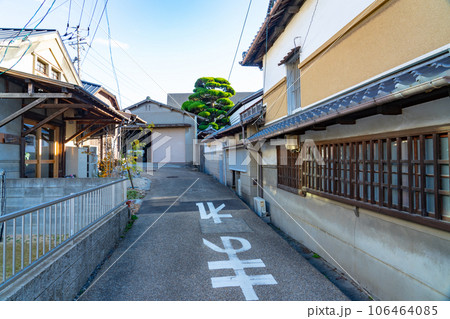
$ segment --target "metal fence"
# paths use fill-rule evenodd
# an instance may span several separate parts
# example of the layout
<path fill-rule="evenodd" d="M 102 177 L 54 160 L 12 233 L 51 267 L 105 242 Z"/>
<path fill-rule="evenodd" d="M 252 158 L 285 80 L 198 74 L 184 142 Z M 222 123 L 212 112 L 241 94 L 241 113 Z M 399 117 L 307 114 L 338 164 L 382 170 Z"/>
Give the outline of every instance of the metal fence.
<path fill-rule="evenodd" d="M 37 261 L 46 257 L 51 251 L 69 241 L 81 232 L 125 203 L 126 199 L 126 179 L 112 182 L 36 206 L 11 213 L 0 217 L 0 231 L 3 227 L 3 237 L 0 243 L 0 271 L 2 275 L 0 279 L 0 286 L 15 276 L 21 271 Z"/>

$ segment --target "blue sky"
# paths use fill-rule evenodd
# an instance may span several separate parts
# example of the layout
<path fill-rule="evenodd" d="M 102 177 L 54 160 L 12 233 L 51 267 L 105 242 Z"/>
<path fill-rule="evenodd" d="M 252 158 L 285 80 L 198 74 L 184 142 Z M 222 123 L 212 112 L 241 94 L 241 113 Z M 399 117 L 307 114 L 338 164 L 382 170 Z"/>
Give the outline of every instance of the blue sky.
<path fill-rule="evenodd" d="M 123 107 L 136 103 L 148 96 L 162 102 L 166 102 L 166 93 L 177 92 L 191 92 L 196 78 L 204 76 L 228 77 L 232 61 L 248 6 L 250 0 L 109 0 L 107 8 L 110 22 L 114 61 L 118 74 Z M 230 81 L 233 87 L 238 91 L 256 91 L 262 87 L 262 72 L 257 68 L 240 66 L 238 63 L 241 59 L 243 51 L 247 50 L 262 23 L 265 16 L 269 0 L 253 0 L 247 22 Z M 82 79 L 103 84 L 107 88 L 117 95 L 117 88 L 113 75 L 109 55 L 106 18 L 103 16 L 92 47 L 84 60 L 86 50 L 82 54 Z M 23 27 L 44 0 L 0 0 L 2 10 L 1 27 Z M 43 21 L 39 28 L 50 28 L 59 30 L 62 36 L 65 32 L 71 3 L 70 25 L 74 27 L 79 24 L 83 0 L 56 0 L 53 8 L 57 8 Z M 96 0 L 86 0 L 81 22 L 81 28 L 87 28 L 95 5 Z M 90 42 L 106 0 L 99 0 L 90 27 L 90 36 L 86 42 Z M 50 6 L 53 0 L 47 0 L 36 17 L 41 17 Z M 69 53 L 74 57 L 76 52 L 68 46 Z"/>

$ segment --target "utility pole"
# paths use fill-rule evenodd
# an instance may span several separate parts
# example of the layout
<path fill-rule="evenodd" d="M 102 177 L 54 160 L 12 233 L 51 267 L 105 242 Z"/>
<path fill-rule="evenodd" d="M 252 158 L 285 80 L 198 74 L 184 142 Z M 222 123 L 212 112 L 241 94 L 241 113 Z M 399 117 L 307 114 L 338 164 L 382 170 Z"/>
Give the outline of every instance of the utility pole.
<path fill-rule="evenodd" d="M 76 56 L 73 62 L 75 63 L 76 61 L 78 75 L 81 77 L 81 52 L 82 46 L 87 44 L 86 40 L 86 36 L 82 36 L 81 31 L 89 31 L 86 29 L 82 29 L 79 26 L 75 27 L 70 27 L 75 31 L 69 34 L 70 37 L 63 41 L 69 41 L 73 40 L 72 42 L 68 42 L 69 45 L 77 51 Z"/>
<path fill-rule="evenodd" d="M 81 79 L 80 61 L 80 34 L 78 26 L 76 30 L 77 34 L 77 64 L 78 74 Z"/>

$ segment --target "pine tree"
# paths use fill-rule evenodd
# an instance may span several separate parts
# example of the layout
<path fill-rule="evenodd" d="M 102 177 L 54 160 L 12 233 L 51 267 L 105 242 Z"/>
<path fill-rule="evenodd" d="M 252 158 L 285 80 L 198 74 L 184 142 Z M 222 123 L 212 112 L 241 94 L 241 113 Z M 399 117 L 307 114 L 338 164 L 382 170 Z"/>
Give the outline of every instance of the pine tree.
<path fill-rule="evenodd" d="M 201 77 L 195 83 L 194 94 L 189 96 L 189 100 L 183 103 L 182 109 L 198 115 L 207 119 L 200 122 L 198 128 L 200 130 L 205 130 L 210 126 L 217 130 L 229 124 L 229 116 L 227 116 L 227 112 L 235 105 L 229 98 L 235 95 L 235 91 L 227 80 L 222 78 L 206 77 Z"/>

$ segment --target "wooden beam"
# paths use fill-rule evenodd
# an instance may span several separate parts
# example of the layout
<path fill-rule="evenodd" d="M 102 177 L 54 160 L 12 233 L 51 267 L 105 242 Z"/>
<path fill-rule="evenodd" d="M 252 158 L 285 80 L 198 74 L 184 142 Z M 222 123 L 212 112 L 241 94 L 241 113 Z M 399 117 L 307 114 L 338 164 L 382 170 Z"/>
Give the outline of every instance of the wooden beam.
<path fill-rule="evenodd" d="M 18 99 L 39 98 L 46 98 L 44 99 L 51 98 L 72 98 L 72 94 L 70 93 L 35 93 L 31 94 L 25 93 L 0 93 L 0 99 L 5 99 L 10 98 L 8 99 L 13 99 L 17 98 Z"/>
<path fill-rule="evenodd" d="M 81 139 L 77 141 L 77 143 L 81 143 L 84 140 L 95 134 L 100 131 L 104 129 L 104 126 L 102 126 L 90 132 L 86 135 L 81 138 Z"/>
<path fill-rule="evenodd" d="M 32 82 L 29 82 L 28 85 L 28 95 L 32 95 L 34 92 L 34 86 Z"/>
<path fill-rule="evenodd" d="M 82 134 L 84 132 L 93 126 L 94 126 L 95 123 L 93 122 L 91 122 L 91 124 L 84 128 L 80 130 L 64 141 L 65 144 L 71 141 Z"/>
<path fill-rule="evenodd" d="M 12 121 L 23 114 L 36 106 L 46 100 L 45 98 L 40 98 L 36 100 L 7 117 L 1 121 L 0 122 L 0 127 L 1 127 Z"/>
<path fill-rule="evenodd" d="M 398 115 L 402 114 L 402 106 L 400 105 L 391 105 L 389 106 L 378 106 L 377 109 L 377 113 L 384 115 Z"/>
<path fill-rule="evenodd" d="M 22 133 L 22 137 L 24 137 L 30 133 L 41 127 L 53 119 L 62 114 L 70 108 L 64 108 L 52 114 L 45 119 L 40 122 L 34 126 L 30 128 L 26 131 Z"/>
<path fill-rule="evenodd" d="M 111 119 L 107 119 L 99 117 L 87 116 L 83 116 L 85 117 L 67 117 L 63 120 L 68 121 L 78 121 L 95 120 L 109 120 Z"/>
<path fill-rule="evenodd" d="M 115 121 L 111 119 L 112 120 L 76 120 L 77 124 L 89 124 L 93 122 L 95 122 L 95 124 L 101 124 L 105 125 L 110 124 L 117 124 L 121 123 L 119 121 Z M 69 121 L 67 122 L 72 122 L 70 121 Z"/>
<path fill-rule="evenodd" d="M 287 7 L 286 11 L 290 14 L 294 14 L 298 12 L 300 8 L 300 6 L 298 5 L 295 5 Z"/>
<path fill-rule="evenodd" d="M 81 108 L 88 109 L 95 108 L 91 105 L 87 104 L 42 104 L 38 106 L 35 108 L 42 109 L 50 109 L 69 108 Z"/>
<path fill-rule="evenodd" d="M 356 120 L 355 119 L 347 118 L 340 118 L 336 120 L 337 125 L 338 124 L 345 125 L 351 125 L 356 124 Z"/>

